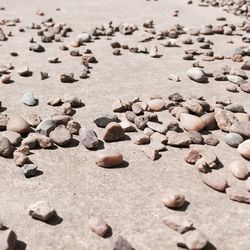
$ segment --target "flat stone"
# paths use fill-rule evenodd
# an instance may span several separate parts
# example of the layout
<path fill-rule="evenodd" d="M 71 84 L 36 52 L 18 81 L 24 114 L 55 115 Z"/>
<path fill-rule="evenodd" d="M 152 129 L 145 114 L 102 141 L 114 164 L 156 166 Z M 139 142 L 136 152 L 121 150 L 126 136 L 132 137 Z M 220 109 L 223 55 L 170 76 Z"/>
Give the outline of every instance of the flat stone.
<path fill-rule="evenodd" d="M 88 226 L 90 227 L 91 231 L 102 237 L 104 237 L 107 233 L 109 229 L 109 227 L 107 223 L 105 221 L 102 215 L 91 215 L 91 216 L 88 221 Z"/>
<path fill-rule="evenodd" d="M 175 192 L 170 192 L 166 194 L 161 200 L 164 205 L 169 208 L 179 208 L 183 206 L 185 202 L 185 196 L 182 194 Z"/>
<path fill-rule="evenodd" d="M 240 134 L 236 133 L 232 133 L 231 132 L 227 134 L 226 134 L 224 138 L 225 141 L 229 146 L 237 148 L 239 145 L 240 144 L 242 143 L 244 139 L 243 138 Z"/>
<path fill-rule="evenodd" d="M 243 105 L 239 104 L 230 104 L 226 106 L 225 109 L 235 113 L 240 112 L 244 112 L 244 109 Z"/>
<path fill-rule="evenodd" d="M 70 143 L 72 139 L 72 136 L 70 132 L 66 129 L 64 125 L 59 125 L 51 132 L 50 132 L 49 136 L 52 141 L 56 144 L 60 146 L 64 146 Z"/>
<path fill-rule="evenodd" d="M 85 148 L 90 149 L 96 149 L 98 147 L 99 141 L 97 136 L 94 130 L 86 128 L 81 128 L 79 137 L 80 141 L 84 146 Z"/>
<path fill-rule="evenodd" d="M 150 144 L 149 143 L 149 147 L 153 149 L 158 152 L 164 151 L 166 150 L 166 146 L 162 143 L 158 141 L 152 140 Z"/>
<path fill-rule="evenodd" d="M 21 166 L 21 170 L 23 174 L 26 178 L 29 178 L 37 176 L 39 172 L 37 169 L 37 166 L 33 164 L 24 164 L 22 168 Z"/>
<path fill-rule="evenodd" d="M 150 137 L 151 140 L 159 142 L 164 144 L 167 143 L 167 137 L 164 135 L 160 133 L 156 132 L 154 132 Z"/>
<path fill-rule="evenodd" d="M 54 208 L 52 208 L 50 204 L 46 201 L 39 201 L 35 203 L 30 205 L 28 209 L 28 212 L 31 217 L 35 219 L 37 219 L 42 221 L 46 221 L 50 219 L 51 218 L 56 215 L 56 212 Z"/>
<path fill-rule="evenodd" d="M 10 141 L 11 145 L 16 145 L 20 143 L 22 139 L 20 134 L 13 131 L 4 131 L 2 134 L 2 136 L 7 138 Z"/>
<path fill-rule="evenodd" d="M 184 245 L 187 249 L 194 250 L 199 250 L 204 248 L 208 243 L 208 239 L 206 235 L 200 231 L 196 229 L 194 230 L 190 230 L 183 234 L 183 238 L 182 241 L 177 243 L 178 246 L 182 246 Z"/>
<path fill-rule="evenodd" d="M 213 172 L 211 173 L 203 174 L 202 173 L 201 178 L 203 182 L 203 183 L 212 188 L 218 191 L 223 192 L 224 192 L 227 186 L 227 180 L 217 174 L 218 173 Z"/>
<path fill-rule="evenodd" d="M 229 163 L 228 167 L 230 171 L 233 175 L 239 179 L 244 179 L 248 176 L 249 172 L 247 166 L 247 165 L 244 161 L 240 160 L 235 160 L 230 163 Z"/>
<path fill-rule="evenodd" d="M 184 132 L 182 133 L 178 133 L 174 131 L 168 131 L 166 135 L 166 136 L 168 140 L 168 145 L 180 147 L 185 147 L 189 146 L 192 142 L 191 138 L 189 134 Z"/>
<path fill-rule="evenodd" d="M 12 116 L 8 121 L 7 126 L 7 130 L 16 132 L 21 134 L 24 133 L 28 132 L 30 128 L 29 124 L 28 124 L 24 118 L 18 115 L 14 116 Z"/>
<path fill-rule="evenodd" d="M 13 152 L 13 148 L 10 142 L 7 138 L 2 136 L 1 134 L 0 137 L 0 156 L 6 157 L 10 157 L 11 156 Z"/>
<path fill-rule="evenodd" d="M 193 229 L 193 223 L 188 219 L 184 216 L 172 214 L 170 214 L 163 218 L 164 225 L 165 224 L 174 230 L 182 234 L 188 231 Z"/>
<path fill-rule="evenodd" d="M 34 97 L 32 92 L 28 92 L 24 94 L 22 98 L 22 103 L 26 104 L 24 105 L 32 106 L 36 105 L 36 101 Z"/>
<path fill-rule="evenodd" d="M 249 160 L 250 160 L 250 139 L 246 140 L 240 144 L 239 144 L 238 148 L 238 152 L 245 158 Z"/>
<path fill-rule="evenodd" d="M 167 130 L 167 127 L 163 124 L 158 123 L 154 122 L 152 122 L 148 121 L 147 124 L 148 127 L 154 131 L 162 134 L 165 134 Z"/>
<path fill-rule="evenodd" d="M 193 144 L 203 144 L 204 141 L 202 136 L 199 132 L 195 131 L 189 131 L 187 132 L 189 135 L 191 139 L 192 143 Z"/>
<path fill-rule="evenodd" d="M 182 113 L 180 116 L 180 123 L 183 128 L 188 131 L 201 131 L 204 127 L 205 125 L 202 119 L 196 116 L 189 114 Z"/>
<path fill-rule="evenodd" d="M 138 135 L 133 141 L 134 144 L 138 145 L 142 145 L 149 144 L 150 142 L 150 136 L 146 135 Z"/>
<path fill-rule="evenodd" d="M 133 124 L 132 124 L 129 122 L 125 120 L 126 121 L 123 121 L 119 123 L 121 126 L 124 132 L 124 133 L 129 132 L 135 132 L 137 131 Z"/>
<path fill-rule="evenodd" d="M 99 151 L 96 155 L 96 163 L 98 166 L 106 168 L 113 167 L 120 165 L 123 161 L 123 155 L 119 152 L 115 150 L 109 149 L 104 149 L 106 150 Z"/>
<path fill-rule="evenodd" d="M 229 130 L 230 132 L 237 133 L 241 135 L 245 138 L 250 138 L 250 121 L 242 121 L 240 122 L 236 122 L 233 124 L 231 126 Z"/>
<path fill-rule="evenodd" d="M 247 189 L 240 187 L 232 186 L 226 189 L 226 193 L 227 193 L 230 199 L 238 202 L 246 203 L 250 203 L 250 192 L 247 191 Z"/>

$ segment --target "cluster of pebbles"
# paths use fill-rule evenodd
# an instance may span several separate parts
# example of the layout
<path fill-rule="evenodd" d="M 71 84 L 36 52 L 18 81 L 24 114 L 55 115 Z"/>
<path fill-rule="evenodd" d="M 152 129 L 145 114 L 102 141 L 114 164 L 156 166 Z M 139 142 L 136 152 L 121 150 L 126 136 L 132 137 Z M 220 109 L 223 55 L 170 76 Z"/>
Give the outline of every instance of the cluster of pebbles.
<path fill-rule="evenodd" d="M 219 7 L 223 9 L 225 11 L 234 14 L 234 15 L 243 16 L 249 17 L 250 15 L 250 9 L 249 11 L 250 4 L 248 0 L 236 0 L 238 1 L 232 0 L 200 0 L 201 2 L 200 6 L 206 7 L 210 5 L 211 6 L 215 7 Z"/>
<path fill-rule="evenodd" d="M 167 153 L 167 147 L 188 148 L 184 160 L 200 172 L 200 179 L 206 185 L 217 191 L 226 193 L 231 200 L 239 202 L 250 203 L 250 184 L 249 171 L 250 149 L 250 117 L 241 103 L 233 103 L 229 97 L 219 97 L 211 104 L 202 97 L 185 97 L 178 93 L 172 93 L 166 100 L 160 95 L 156 95 L 145 98 L 136 97 L 132 98 L 122 96 L 116 99 L 112 105 L 112 112 L 96 118 L 93 122 L 93 127 L 82 127 L 73 117 L 77 109 L 84 106 L 82 99 L 71 95 L 57 96 L 47 101 L 48 105 L 55 107 L 55 113 L 49 117 L 43 118 L 34 113 L 24 116 L 17 115 L 8 117 L 7 112 L 0 113 L 0 156 L 12 159 L 15 165 L 20 168 L 23 175 L 27 178 L 33 178 L 43 173 L 38 168 L 29 158 L 30 151 L 36 148 L 45 149 L 68 146 L 75 140 L 79 140 L 85 148 L 94 152 L 96 165 L 103 168 L 114 168 L 126 163 L 122 153 L 115 149 L 113 142 L 125 140 L 130 133 L 137 134 L 132 141 L 147 158 L 154 161 L 160 159 L 161 154 Z M 232 35 L 242 36 L 242 43 L 250 43 L 250 39 L 247 35 L 250 30 L 250 23 L 246 21 L 237 26 L 229 23 L 216 26 L 208 25 L 197 28 L 189 29 L 179 24 L 167 30 L 157 31 L 154 23 L 151 19 L 143 24 L 144 33 L 139 36 L 138 42 L 145 43 L 154 40 L 161 40 L 162 47 L 175 48 L 185 45 L 199 44 L 199 49 L 193 48 L 185 49 L 183 59 L 192 61 L 201 58 L 201 60 L 193 62 L 191 67 L 185 74 L 195 83 L 208 83 L 210 78 L 219 81 L 229 81 L 226 91 L 235 92 L 240 90 L 250 94 L 250 87 L 245 70 L 250 70 L 250 61 L 245 59 L 250 53 L 248 46 L 242 46 L 235 49 L 230 56 L 222 55 L 216 55 L 212 49 L 214 44 L 206 37 L 213 35 L 224 35 L 229 37 L 231 42 Z M 30 39 L 30 51 L 43 54 L 46 50 L 46 43 L 60 43 L 59 50 L 68 51 L 70 56 L 81 58 L 80 63 L 79 78 L 87 78 L 90 72 L 89 64 L 98 62 L 89 48 L 79 49 L 87 43 L 105 37 L 114 37 L 116 32 L 126 35 L 132 35 L 140 30 L 137 25 L 125 23 L 116 26 L 111 22 L 106 26 L 95 27 L 90 33 L 84 31 L 68 46 L 62 44 L 64 38 L 71 32 L 72 28 L 63 23 L 57 23 L 51 18 L 47 18 L 40 23 L 29 23 L 24 27 L 20 26 L 21 21 L 17 18 L 11 20 L 1 20 L 1 26 L 6 27 L 18 26 L 19 32 L 27 32 L 31 29 L 37 30 L 37 37 Z M 208 245 L 209 241 L 206 235 L 194 226 L 192 220 L 184 215 L 172 214 L 163 219 L 164 224 L 181 234 L 176 243 L 189 249 L 201 249 Z M 223 166 L 212 147 L 216 147 L 220 143 L 220 139 L 215 135 L 214 130 L 219 130 L 224 136 L 224 142 L 237 150 L 242 159 L 237 159 Z M 56 210 L 46 201 L 41 200 L 29 206 L 28 213 L 34 219 L 47 222 L 58 217 Z M 113 54 L 117 56 L 122 54 L 121 49 L 134 53 L 148 54 L 153 58 L 162 57 L 156 44 L 149 48 L 140 45 L 131 46 L 116 41 L 111 43 Z M 88 225 L 91 231 L 101 237 L 108 237 L 111 227 L 101 214 L 91 214 L 88 221 Z M 161 200 L 162 204 L 169 209 L 178 210 L 186 206 L 185 195 L 176 191 L 169 191 Z M 0 223 L 0 249 L 14 249 L 17 241 L 16 233 Z M 241 63 L 240 67 L 233 67 L 227 64 L 222 64 L 213 72 L 208 72 L 200 65 L 200 61 L 219 61 L 227 59 L 237 64 Z M 15 69 L 14 64 L 0 65 L 1 82 L 5 84 L 13 82 L 12 73 Z M 24 94 L 20 101 L 27 106 L 39 105 L 39 101 L 31 91 Z M 131 244 L 120 235 L 114 244 L 114 250 L 133 250 Z M 238 187 L 230 184 L 220 171 L 224 166 L 231 174 L 242 182 L 242 186 Z M 62 72 L 59 78 L 61 82 L 72 83 L 77 80 L 73 72 Z M 15 70 L 20 77 L 31 77 L 33 73 L 28 66 Z M 248 15 L 247 1 L 240 1 L 239 6 L 235 14 Z M 0 41 L 7 41 L 13 37 L 12 32 L 6 33 L 2 27 L 0 33 Z M 224 7 L 227 1 L 205 1 L 215 6 L 219 5 Z M 179 75 L 169 74 L 168 79 L 176 82 L 180 81 Z M 48 59 L 48 63 L 61 63 L 60 58 L 54 57 Z M 40 72 L 41 80 L 49 78 L 49 72 Z M 168 119 L 160 119 L 160 113 L 167 113 Z M 102 128 L 102 133 L 98 135 L 94 126 Z M 180 41 L 179 37 L 186 34 L 191 36 Z M 234 9 L 236 5 L 227 3 L 228 9 Z M 37 15 L 44 16 L 43 11 L 38 11 Z M 11 56 L 18 56 L 17 52 L 11 52 Z M 223 17 L 217 21 L 226 21 Z M 105 145 L 105 149 L 101 149 L 101 144 Z M 177 10 L 174 16 L 178 16 Z"/>

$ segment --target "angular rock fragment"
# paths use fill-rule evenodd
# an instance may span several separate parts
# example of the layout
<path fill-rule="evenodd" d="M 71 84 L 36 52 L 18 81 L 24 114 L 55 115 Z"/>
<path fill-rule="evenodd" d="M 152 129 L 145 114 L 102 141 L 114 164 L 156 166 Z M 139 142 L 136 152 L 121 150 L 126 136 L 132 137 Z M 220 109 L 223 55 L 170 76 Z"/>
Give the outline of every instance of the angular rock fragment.
<path fill-rule="evenodd" d="M 41 220 L 42 221 L 46 221 L 50 219 L 51 218 L 56 215 L 56 212 L 54 208 L 46 201 L 39 201 L 35 203 L 30 205 L 28 209 L 28 212 L 31 217 L 35 219 Z"/>

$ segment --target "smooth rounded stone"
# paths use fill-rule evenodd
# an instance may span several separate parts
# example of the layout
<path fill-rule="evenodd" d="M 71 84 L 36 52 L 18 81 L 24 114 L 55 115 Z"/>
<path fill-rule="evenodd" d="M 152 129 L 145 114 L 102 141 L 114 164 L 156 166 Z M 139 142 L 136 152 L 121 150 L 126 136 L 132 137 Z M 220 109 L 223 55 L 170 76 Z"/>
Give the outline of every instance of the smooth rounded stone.
<path fill-rule="evenodd" d="M 56 125 L 55 121 L 51 119 L 47 119 L 43 120 L 41 123 L 40 122 L 36 128 L 36 130 L 37 132 L 46 136 L 48 136 L 52 130 L 53 131 L 55 129 Z"/>
<path fill-rule="evenodd" d="M 227 80 L 233 83 L 238 85 L 242 83 L 244 80 L 242 77 L 235 75 L 227 75 Z"/>
<path fill-rule="evenodd" d="M 202 249 L 207 245 L 209 241 L 206 235 L 202 232 L 196 229 L 194 230 L 187 231 L 185 234 L 184 232 L 181 242 L 178 242 L 177 245 L 183 247 L 184 245 L 187 249 L 194 250 L 198 250 Z"/>
<path fill-rule="evenodd" d="M 64 125 L 59 125 L 51 132 L 50 132 L 49 136 L 52 141 L 56 144 L 60 146 L 64 146 L 71 142 L 72 138 L 72 136 L 70 132 L 66 129 Z"/>
<path fill-rule="evenodd" d="M 33 113 L 33 114 L 26 115 L 25 118 L 25 119 L 30 126 L 33 127 L 37 127 L 38 124 L 42 122 L 42 118 L 38 115 Z"/>
<path fill-rule="evenodd" d="M 238 202 L 246 203 L 250 203 L 250 192 L 245 188 L 234 186 L 232 186 L 228 188 L 227 187 L 226 192 L 230 199 Z"/>
<path fill-rule="evenodd" d="M 13 131 L 4 131 L 2 134 L 2 136 L 7 138 L 10 142 L 12 145 L 16 145 L 20 143 L 22 139 L 20 134 Z"/>
<path fill-rule="evenodd" d="M 238 151 L 241 155 L 242 156 L 247 159 L 250 160 L 250 139 L 249 139 L 247 140 L 246 140 L 240 144 L 239 143 L 238 150 Z"/>
<path fill-rule="evenodd" d="M 149 101 L 148 102 L 148 109 L 152 111 L 158 111 L 162 110 L 165 106 L 165 104 L 166 104 L 164 100 L 160 99 L 154 99 Z"/>
<path fill-rule="evenodd" d="M 24 133 L 28 132 L 30 130 L 30 126 L 29 125 L 24 118 L 18 115 L 14 116 L 12 116 L 8 121 L 7 126 L 7 130 L 16 132 L 21 134 Z"/>
<path fill-rule="evenodd" d="M 142 151 L 146 156 L 148 158 L 154 161 L 155 160 L 159 159 L 160 155 L 158 151 L 153 148 L 148 146 L 144 146 L 142 149 Z"/>
<path fill-rule="evenodd" d="M 28 209 L 28 213 L 32 218 L 37 219 L 43 221 L 47 221 L 51 218 L 56 215 L 56 212 L 54 208 L 46 201 L 38 201 L 35 203 L 30 205 Z"/>
<path fill-rule="evenodd" d="M 250 83 L 249 82 L 247 83 L 241 83 L 240 85 L 240 89 L 245 92 L 248 93 L 250 93 Z"/>
<path fill-rule="evenodd" d="M 71 134 L 78 135 L 81 128 L 81 126 L 78 122 L 71 120 L 69 121 L 68 122 L 66 128 L 68 129 Z"/>
<path fill-rule="evenodd" d="M 239 104 L 230 104 L 226 106 L 225 109 L 235 113 L 241 113 L 241 112 L 243 113 L 244 111 L 244 109 L 243 105 Z"/>
<path fill-rule="evenodd" d="M 135 250 L 132 246 L 126 239 L 121 236 L 119 236 L 116 241 L 114 245 L 113 250 Z"/>
<path fill-rule="evenodd" d="M 102 116 L 94 120 L 94 122 L 98 127 L 105 128 L 109 123 L 114 122 L 118 122 L 120 121 L 117 116 L 116 114 L 108 114 L 104 116 Z M 132 112 L 131 110 L 130 112 Z"/>
<path fill-rule="evenodd" d="M 203 139 L 204 143 L 208 145 L 215 146 L 219 143 L 219 141 L 217 137 L 213 134 L 208 134 L 206 135 L 201 136 L 203 137 Z"/>
<path fill-rule="evenodd" d="M 200 153 L 198 153 L 200 152 L 194 149 L 190 149 L 185 156 L 184 159 L 187 163 L 191 164 L 195 164 L 201 157 Z"/>
<path fill-rule="evenodd" d="M 13 152 L 13 148 L 10 142 L 7 138 L 2 136 L 1 134 L 0 137 L 0 156 L 5 157 L 9 157 L 11 156 Z"/>
<path fill-rule="evenodd" d="M 178 208 L 182 207 L 185 203 L 185 196 L 182 194 L 175 192 L 170 192 L 166 194 L 161 200 L 164 205 L 169 208 Z"/>
<path fill-rule="evenodd" d="M 167 130 L 167 127 L 163 124 L 158 123 L 154 122 L 149 122 L 151 121 L 147 122 L 147 126 L 151 129 L 156 132 L 158 132 L 162 134 L 165 134 Z"/>
<path fill-rule="evenodd" d="M 0 230 L 0 249 L 3 250 L 14 250 L 16 246 L 17 240 L 17 236 L 15 232 L 10 229 L 7 228 L 3 230 Z"/>
<path fill-rule="evenodd" d="M 228 167 L 232 174 L 239 179 L 244 179 L 248 176 L 249 172 L 247 166 L 245 162 L 241 160 L 235 160 L 230 163 L 229 163 Z"/>
<path fill-rule="evenodd" d="M 29 159 L 27 155 L 21 152 L 15 151 L 13 154 L 14 162 L 16 166 L 22 166 L 29 161 Z"/>
<path fill-rule="evenodd" d="M 224 178 L 218 175 L 217 173 L 213 172 L 211 173 L 203 174 L 202 173 L 201 178 L 203 182 L 203 183 L 212 188 L 218 191 L 223 192 L 224 192 L 227 186 L 227 180 Z"/>
<path fill-rule="evenodd" d="M 206 76 L 203 70 L 199 68 L 195 67 L 193 68 L 192 68 L 187 71 L 187 75 L 190 79 L 199 83 L 205 83 L 207 81 Z"/>
<path fill-rule="evenodd" d="M 150 142 L 150 136 L 148 135 L 140 135 L 136 137 L 133 141 L 134 144 L 138 145 L 142 145 L 149 144 Z"/>
<path fill-rule="evenodd" d="M 170 113 L 179 120 L 180 120 L 180 115 L 183 113 L 189 114 L 189 112 L 187 108 L 181 107 L 174 107 L 171 111 Z"/>
<path fill-rule="evenodd" d="M 190 137 L 193 144 L 203 144 L 203 138 L 201 134 L 199 132 L 195 131 L 189 131 L 186 133 L 188 133 Z"/>
<path fill-rule="evenodd" d="M 102 215 L 91 215 L 89 219 L 88 220 L 88 225 L 92 232 L 93 232 L 102 237 L 104 237 L 108 232 L 110 228 L 104 219 Z"/>
<path fill-rule="evenodd" d="M 233 124 L 231 126 L 229 130 L 230 132 L 237 133 L 241 135 L 245 138 L 250 138 L 250 121 L 242 121 L 240 122 L 236 122 Z"/>
<path fill-rule="evenodd" d="M 86 32 L 81 32 L 83 33 L 79 34 L 77 40 L 79 45 L 82 45 L 84 43 L 92 41 L 91 40 L 91 35 L 90 34 Z"/>
<path fill-rule="evenodd" d="M 107 142 L 111 142 L 120 140 L 124 138 L 124 132 L 122 128 L 119 123 L 114 122 L 110 122 L 105 128 L 103 136 L 103 140 Z"/>
<path fill-rule="evenodd" d="M 99 141 L 97 136 L 94 130 L 86 128 L 81 128 L 79 137 L 80 141 L 84 146 L 85 148 L 90 149 L 96 149 L 98 147 Z"/>
<path fill-rule="evenodd" d="M 166 135 L 166 136 L 168 140 L 168 145 L 180 147 L 185 147 L 189 146 L 192 142 L 192 140 L 189 134 L 185 132 L 181 133 L 178 133 L 174 131 L 168 131 Z"/>
<path fill-rule="evenodd" d="M 123 161 L 123 155 L 119 152 L 115 150 L 109 149 L 104 149 L 106 150 L 99 151 L 96 155 L 96 163 L 98 166 L 106 168 L 113 167 L 120 165 Z"/>
<path fill-rule="evenodd" d="M 2 113 L 0 113 L 0 130 L 6 130 L 7 125 L 9 118 L 7 117 L 8 116 Z M 1 107 L 1 101 L 0 103 L 0 109 Z"/>
<path fill-rule="evenodd" d="M 205 126 L 205 124 L 201 118 L 193 115 L 189 114 L 182 113 L 180 116 L 180 123 L 183 128 L 188 131 L 201 131 Z"/>
<path fill-rule="evenodd" d="M 21 168 L 21 170 L 23 174 L 26 178 L 31 178 L 37 176 L 39 173 L 38 169 L 37 171 L 37 166 L 33 164 L 24 164 Z"/>
<path fill-rule="evenodd" d="M 229 132 L 230 128 L 232 124 L 232 120 L 228 112 L 229 112 L 231 111 L 227 111 L 220 109 L 215 112 L 215 119 L 219 128 L 223 131 L 225 132 Z"/>
<path fill-rule="evenodd" d="M 240 134 L 236 133 L 231 133 L 231 132 L 227 134 L 226 134 L 224 138 L 225 141 L 229 146 L 237 148 L 239 144 L 243 142 L 244 139 L 243 138 Z"/>
<path fill-rule="evenodd" d="M 34 97 L 32 92 L 28 92 L 24 94 L 22 98 L 22 103 L 26 104 L 24 105 L 32 106 L 36 105 L 36 101 Z"/>
<path fill-rule="evenodd" d="M 32 149 L 36 147 L 37 143 L 37 138 L 36 138 L 33 136 L 29 135 L 29 136 L 23 139 L 21 143 L 22 146 L 28 146 L 30 150 L 31 149 Z"/>
<path fill-rule="evenodd" d="M 176 231 L 182 234 L 188 231 L 193 229 L 193 224 L 190 219 L 188 219 L 184 216 L 173 214 L 168 214 L 163 220 L 164 224 Z"/>

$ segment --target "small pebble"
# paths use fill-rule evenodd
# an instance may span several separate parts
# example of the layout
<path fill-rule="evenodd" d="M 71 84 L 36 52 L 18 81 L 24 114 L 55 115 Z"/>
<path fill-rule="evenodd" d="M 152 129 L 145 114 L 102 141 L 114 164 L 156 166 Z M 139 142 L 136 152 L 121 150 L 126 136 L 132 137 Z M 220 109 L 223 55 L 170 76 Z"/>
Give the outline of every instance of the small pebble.
<path fill-rule="evenodd" d="M 169 193 L 162 198 L 161 200 L 164 205 L 169 208 L 178 208 L 182 207 L 185 203 L 185 196 L 182 194 L 175 192 L 171 192 Z"/>
<path fill-rule="evenodd" d="M 54 208 L 52 208 L 50 204 L 46 201 L 39 201 L 29 206 L 28 211 L 29 214 L 32 218 L 37 219 L 42 221 L 46 221 L 50 219 L 51 218 L 56 215 L 56 212 Z"/>
<path fill-rule="evenodd" d="M 96 155 L 96 163 L 98 166 L 106 168 L 113 167 L 120 165 L 123 161 L 123 155 L 119 152 L 115 150 L 109 149 L 104 149 L 106 150 L 99 151 Z"/>
<path fill-rule="evenodd" d="M 108 225 L 105 221 L 103 217 L 104 216 L 98 215 L 93 215 L 89 218 L 88 223 L 88 225 L 93 232 L 102 237 L 104 237 L 107 233 L 108 232 L 110 227 Z"/>

